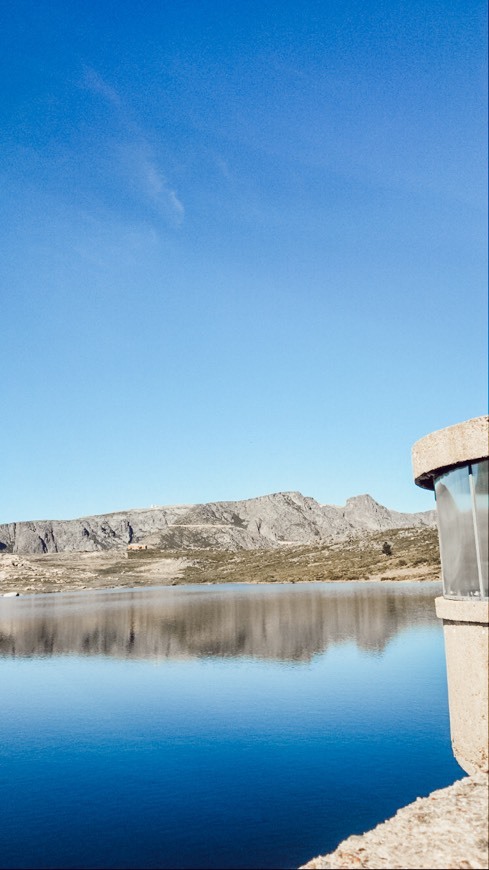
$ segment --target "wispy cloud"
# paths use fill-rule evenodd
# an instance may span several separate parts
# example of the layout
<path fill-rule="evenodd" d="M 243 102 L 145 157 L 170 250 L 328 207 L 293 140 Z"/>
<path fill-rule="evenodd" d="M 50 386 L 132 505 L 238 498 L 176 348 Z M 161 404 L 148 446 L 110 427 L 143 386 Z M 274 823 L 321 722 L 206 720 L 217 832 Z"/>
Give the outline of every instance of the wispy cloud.
<path fill-rule="evenodd" d="M 182 224 L 185 214 L 184 206 L 176 191 L 169 182 L 156 156 L 154 147 L 150 144 L 148 136 L 138 123 L 132 118 L 129 108 L 117 90 L 104 80 L 98 72 L 90 67 L 86 67 L 82 84 L 83 87 L 100 96 L 112 109 L 116 110 L 119 129 L 123 132 L 117 145 L 112 145 L 114 161 L 113 172 L 123 179 L 128 188 L 161 216 L 178 226 Z"/>
<path fill-rule="evenodd" d="M 218 169 L 222 175 L 226 180 L 231 180 L 231 174 L 228 162 L 224 158 L 217 154 L 214 159 L 215 164 Z"/>
<path fill-rule="evenodd" d="M 103 97 L 108 102 L 115 106 L 120 107 L 122 106 L 122 101 L 117 91 L 112 87 L 91 67 L 86 67 L 84 72 L 83 85 L 85 88 Z"/>
<path fill-rule="evenodd" d="M 117 148 L 118 169 L 122 174 L 127 185 L 136 193 L 143 196 L 147 204 L 160 215 L 180 225 L 184 219 L 185 211 L 184 207 L 176 192 L 171 186 L 154 156 L 151 146 L 141 138 L 137 140 L 124 143 Z"/>

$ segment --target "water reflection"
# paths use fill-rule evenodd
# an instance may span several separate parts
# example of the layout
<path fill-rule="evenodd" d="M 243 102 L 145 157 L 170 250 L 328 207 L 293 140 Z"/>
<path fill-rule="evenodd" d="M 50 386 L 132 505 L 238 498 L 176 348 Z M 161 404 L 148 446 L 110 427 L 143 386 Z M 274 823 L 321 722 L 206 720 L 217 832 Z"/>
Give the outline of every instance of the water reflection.
<path fill-rule="evenodd" d="M 212 586 L 101 591 L 25 597 L 0 601 L 0 657 L 49 656 L 71 654 L 129 659 L 176 659 L 210 657 L 249 657 L 282 661 L 306 661 L 335 644 L 353 640 L 364 651 L 382 651 L 390 639 L 411 624 L 437 625 L 433 600 L 440 591 L 440 584 L 324 584 L 303 586 Z"/>

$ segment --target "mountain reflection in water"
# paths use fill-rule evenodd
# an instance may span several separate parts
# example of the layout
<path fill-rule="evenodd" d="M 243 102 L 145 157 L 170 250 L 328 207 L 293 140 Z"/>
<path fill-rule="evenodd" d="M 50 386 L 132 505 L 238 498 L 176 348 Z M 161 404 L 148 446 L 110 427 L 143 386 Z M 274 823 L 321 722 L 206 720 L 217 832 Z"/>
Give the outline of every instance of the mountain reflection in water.
<path fill-rule="evenodd" d="M 74 654 L 92 656 L 108 656 L 125 659 L 178 659 L 208 657 L 246 657 L 286 661 L 307 661 L 330 646 L 350 640 L 366 651 L 382 651 L 391 638 L 411 624 L 437 624 L 433 603 L 439 584 L 341 584 L 324 583 L 311 586 L 212 586 L 101 591 L 25 597 L 0 601 L 0 655 L 4 657 L 24 657 Z"/>

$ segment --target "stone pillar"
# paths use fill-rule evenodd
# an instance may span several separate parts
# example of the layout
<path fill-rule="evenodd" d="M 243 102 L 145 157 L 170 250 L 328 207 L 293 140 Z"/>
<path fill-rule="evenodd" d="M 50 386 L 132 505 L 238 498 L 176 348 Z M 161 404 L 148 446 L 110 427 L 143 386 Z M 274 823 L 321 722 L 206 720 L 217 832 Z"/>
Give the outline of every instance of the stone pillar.
<path fill-rule="evenodd" d="M 488 588 L 488 464 L 489 417 L 480 417 L 437 431 L 415 443 L 412 453 L 415 484 L 434 491 L 436 497 L 442 568 L 443 596 L 436 599 L 436 614 L 443 620 L 449 699 L 452 747 L 457 760 L 467 773 L 488 772 L 489 714 L 489 611 Z"/>

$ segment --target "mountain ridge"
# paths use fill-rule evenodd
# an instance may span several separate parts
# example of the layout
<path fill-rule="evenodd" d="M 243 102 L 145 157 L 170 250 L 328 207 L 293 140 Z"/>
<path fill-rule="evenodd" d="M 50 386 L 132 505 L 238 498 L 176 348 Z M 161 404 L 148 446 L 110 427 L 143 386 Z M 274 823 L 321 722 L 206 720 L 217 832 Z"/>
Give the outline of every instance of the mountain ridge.
<path fill-rule="evenodd" d="M 94 515 L 68 520 L 34 520 L 0 525 L 0 551 L 21 554 L 67 552 L 89 552 L 126 549 L 128 544 L 139 543 L 155 549 L 188 550 L 209 548 L 236 551 L 345 540 L 369 531 L 380 531 L 397 528 L 436 526 L 436 511 L 409 513 L 393 511 L 377 502 L 368 494 L 353 496 L 342 506 L 323 504 L 297 491 L 285 491 L 238 501 L 226 501 L 197 504 L 158 506 Z"/>

